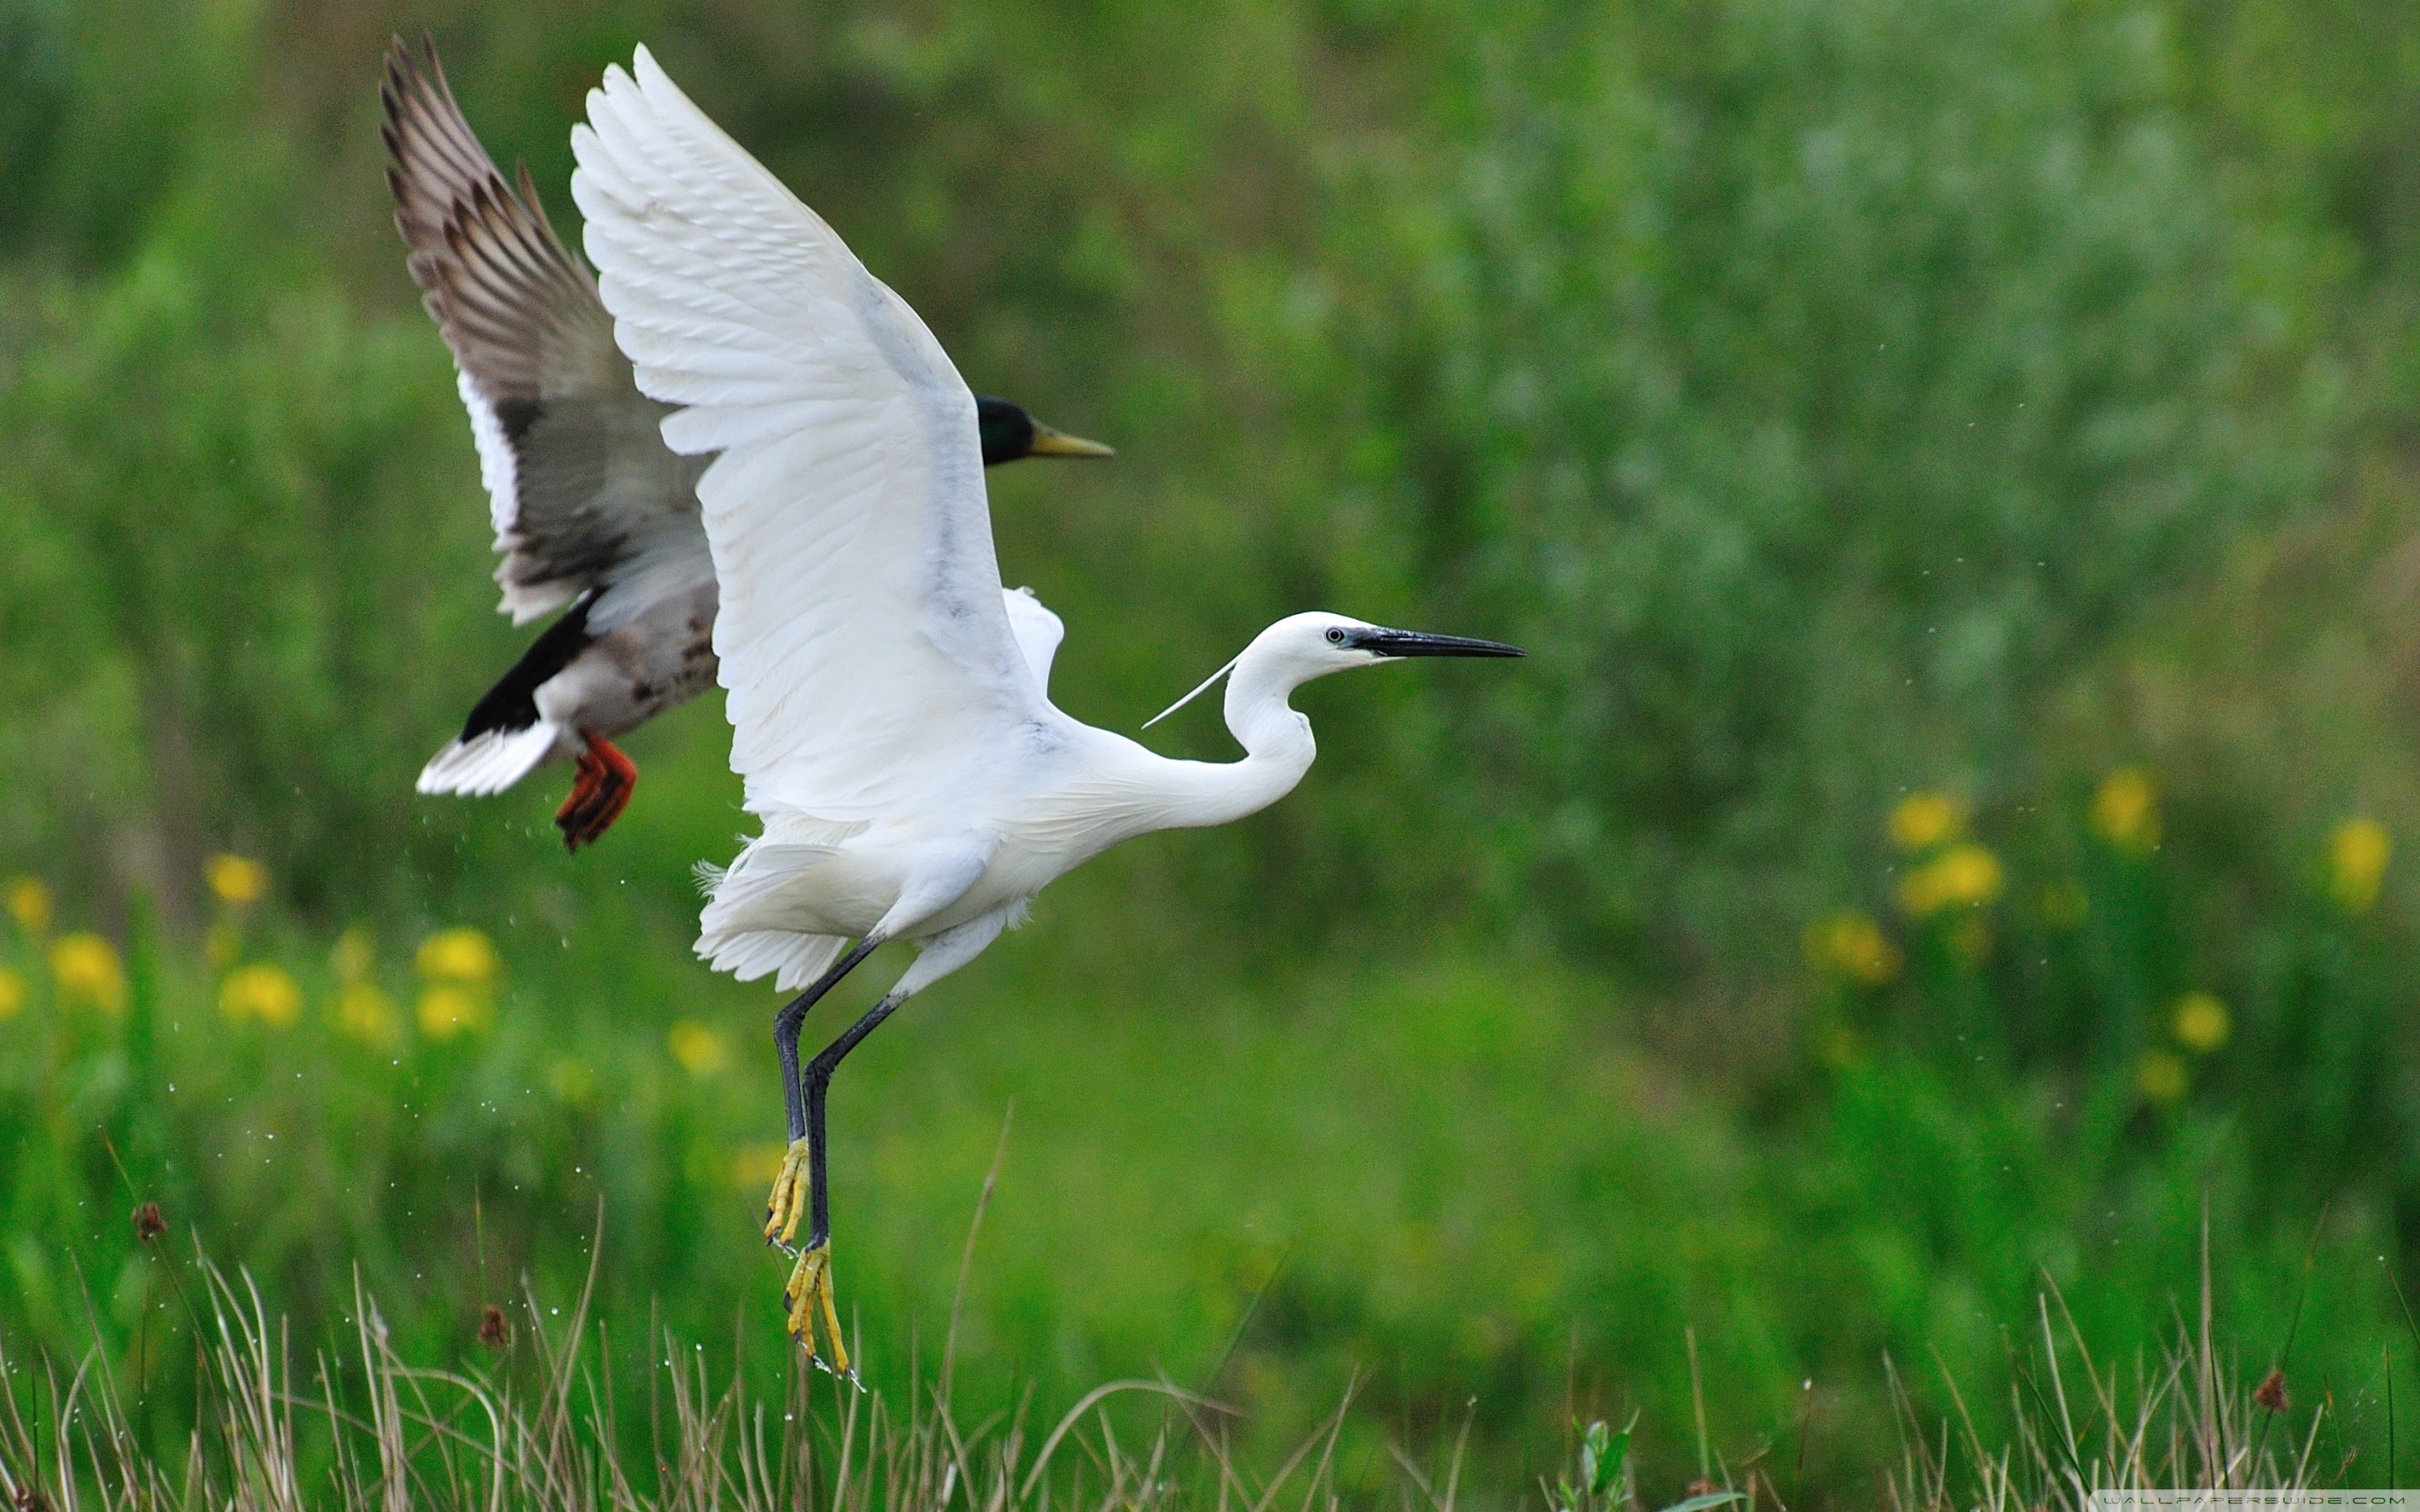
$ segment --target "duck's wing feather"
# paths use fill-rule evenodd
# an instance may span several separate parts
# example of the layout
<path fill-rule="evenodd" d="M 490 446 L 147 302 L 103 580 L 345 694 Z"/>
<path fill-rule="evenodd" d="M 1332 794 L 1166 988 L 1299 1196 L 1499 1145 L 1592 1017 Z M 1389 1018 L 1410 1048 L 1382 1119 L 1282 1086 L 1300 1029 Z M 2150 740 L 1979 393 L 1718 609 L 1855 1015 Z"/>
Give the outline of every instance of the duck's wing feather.
<path fill-rule="evenodd" d="M 459 393 L 472 420 L 496 535 L 503 609 L 520 623 L 563 606 L 592 586 L 601 591 L 590 609 L 591 629 L 603 635 L 662 597 L 708 579 L 711 571 L 692 489 L 704 459 L 677 456 L 664 444 L 659 427 L 666 407 L 640 393 L 588 269 L 560 240 L 541 210 L 524 167 L 517 188 L 504 178 L 456 105 L 430 41 L 416 60 L 398 38 L 389 53 L 383 97 L 390 185 L 411 272 L 457 362 Z"/>
<path fill-rule="evenodd" d="M 1011 630 L 993 547 L 972 395 L 939 344 L 907 303 L 870 274 L 829 226 L 718 128 L 639 49 L 631 74 L 611 68 L 574 136 L 574 189 L 606 304 L 644 393 L 681 407 L 663 423 L 665 440 L 683 454 L 720 453 L 697 486 L 721 596 L 715 643 L 750 809 L 846 823 L 946 808 L 1023 751 L 1062 741 L 1065 719 L 1050 708 Z"/>

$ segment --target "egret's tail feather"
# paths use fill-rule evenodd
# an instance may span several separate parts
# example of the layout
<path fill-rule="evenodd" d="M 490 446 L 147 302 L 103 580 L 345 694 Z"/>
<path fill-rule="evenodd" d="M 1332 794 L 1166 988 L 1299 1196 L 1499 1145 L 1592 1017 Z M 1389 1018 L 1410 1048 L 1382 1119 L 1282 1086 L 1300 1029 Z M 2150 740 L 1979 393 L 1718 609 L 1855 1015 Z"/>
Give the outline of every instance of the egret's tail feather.
<path fill-rule="evenodd" d="M 465 740 L 453 740 L 427 764 L 416 783 L 419 793 L 488 795 L 507 790 L 546 759 L 566 733 L 550 721 L 543 720 L 520 730 L 489 730 Z"/>
<path fill-rule="evenodd" d="M 701 930 L 708 937 L 731 935 L 769 929 L 796 932 L 800 921 L 783 903 L 783 892 L 802 874 L 836 855 L 834 847 L 823 844 L 774 842 L 760 839 L 746 845 L 731 866 L 707 879 L 708 901 L 701 918 Z"/>
<path fill-rule="evenodd" d="M 808 935 L 776 931 L 719 932 L 709 929 L 696 941 L 695 954 L 710 963 L 715 969 L 732 973 L 737 980 L 748 981 L 777 972 L 776 986 L 781 991 L 801 990 L 821 976 L 840 955 L 848 942 L 837 936 Z"/>

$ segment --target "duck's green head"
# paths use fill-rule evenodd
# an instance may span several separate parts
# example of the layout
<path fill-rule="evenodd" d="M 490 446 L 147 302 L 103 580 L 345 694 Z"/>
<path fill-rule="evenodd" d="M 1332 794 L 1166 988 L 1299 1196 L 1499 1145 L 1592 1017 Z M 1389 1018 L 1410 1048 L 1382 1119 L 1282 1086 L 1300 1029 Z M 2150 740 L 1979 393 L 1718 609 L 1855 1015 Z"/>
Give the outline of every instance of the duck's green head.
<path fill-rule="evenodd" d="M 978 396 L 978 417 L 984 466 L 988 467 L 1031 456 L 1106 458 L 1116 455 L 1110 447 L 1056 431 L 1033 419 L 1022 407 L 1003 399 Z"/>

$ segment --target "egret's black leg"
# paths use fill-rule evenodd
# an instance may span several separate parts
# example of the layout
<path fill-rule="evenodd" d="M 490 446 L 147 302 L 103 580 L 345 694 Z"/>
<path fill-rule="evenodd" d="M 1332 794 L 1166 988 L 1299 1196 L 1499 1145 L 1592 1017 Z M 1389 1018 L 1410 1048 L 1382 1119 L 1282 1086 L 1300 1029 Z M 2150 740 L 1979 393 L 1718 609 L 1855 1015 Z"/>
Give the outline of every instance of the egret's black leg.
<path fill-rule="evenodd" d="M 782 1065 L 790 1138 L 794 1141 L 807 1134 L 806 1111 L 801 1096 L 799 1040 L 804 1017 L 814 1004 L 872 952 L 878 941 L 869 938 L 861 941 L 813 984 L 778 1012 L 774 1024 L 775 1042 Z"/>
<path fill-rule="evenodd" d="M 764 1234 L 768 1242 L 786 1248 L 795 1232 L 806 1203 L 800 1186 L 808 1174 L 807 1119 L 800 1085 L 798 1041 L 804 1016 L 811 1008 L 880 943 L 871 936 L 861 941 L 775 1017 L 775 1041 L 783 1070 L 790 1141 L 768 1197 Z"/>
<path fill-rule="evenodd" d="M 811 1251 L 827 1245 L 830 1238 L 829 1199 L 826 1166 L 825 1107 L 829 1082 L 839 1062 L 862 1040 L 907 999 L 895 992 L 889 995 L 810 1061 L 804 1074 L 810 1168 L 809 1182 L 812 1212 L 808 1246 Z"/>
<path fill-rule="evenodd" d="M 811 1357 L 815 1357 L 814 1322 L 819 1318 L 831 1349 L 832 1369 L 854 1381 L 833 1299 L 827 1166 L 826 1109 L 829 1082 L 841 1059 L 907 999 L 908 993 L 895 989 L 808 1063 L 803 1079 L 807 1134 L 791 1147 L 794 1159 L 803 1145 L 807 1166 L 806 1186 L 812 1213 L 809 1237 L 784 1292 L 791 1333 L 807 1346 Z M 787 1224 L 794 1228 L 798 1216 L 795 1205 L 786 1213 Z"/>
<path fill-rule="evenodd" d="M 798 1041 L 803 1019 L 814 1004 L 877 947 L 877 936 L 861 939 L 811 986 L 776 1014 L 775 1038 L 783 1067 L 791 1141 L 768 1198 L 765 1233 L 768 1242 L 787 1248 L 806 1208 L 812 1205 L 816 1215 L 816 1238 L 800 1253 L 783 1292 L 791 1333 L 806 1346 L 811 1358 L 818 1358 L 812 1324 L 820 1312 L 836 1372 L 850 1375 L 848 1356 L 841 1339 L 831 1293 L 829 1249 L 824 1240 L 826 1202 L 820 1192 L 825 1171 L 821 1153 L 820 1083 L 810 1098 L 801 1085 Z M 848 1032 L 861 1038 L 862 1022 Z M 822 1067 L 828 1049 L 814 1064 Z"/>

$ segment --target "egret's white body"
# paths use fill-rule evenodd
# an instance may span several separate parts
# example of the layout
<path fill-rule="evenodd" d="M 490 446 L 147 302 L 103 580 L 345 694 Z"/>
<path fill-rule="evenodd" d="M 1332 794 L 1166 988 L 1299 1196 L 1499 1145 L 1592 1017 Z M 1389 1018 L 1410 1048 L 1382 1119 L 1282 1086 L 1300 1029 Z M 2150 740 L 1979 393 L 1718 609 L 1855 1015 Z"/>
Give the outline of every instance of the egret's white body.
<path fill-rule="evenodd" d="M 721 600 L 713 639 L 748 809 L 763 825 L 727 870 L 712 872 L 697 950 L 721 970 L 812 989 L 776 1023 L 792 1063 L 798 1013 L 878 941 L 913 940 L 921 954 L 875 1011 L 817 1057 L 791 1107 L 794 1157 L 809 1143 L 820 1167 L 822 1086 L 840 1057 L 903 999 L 979 954 L 1058 876 L 1120 841 L 1156 830 L 1223 824 L 1265 808 L 1298 783 L 1316 752 L 1309 723 L 1286 700 L 1304 681 L 1398 655 L 1519 655 L 1508 646 L 1383 629 L 1336 614 L 1300 613 L 1271 625 L 1231 664 L 1224 714 L 1246 756 L 1227 764 L 1173 761 L 1066 716 L 1047 696 L 1047 661 L 1020 650 L 1016 617 L 1055 647 L 1058 635 L 1001 594 L 977 446 L 973 396 L 913 310 L 862 267 L 837 235 L 692 104 L 642 48 L 630 74 L 610 69 L 573 140 L 587 250 L 641 391 L 669 406 L 664 440 L 682 455 L 716 455 L 696 486 Z M 805 1290 L 819 1288 L 828 1312 L 825 1191 L 815 1171 L 815 1228 L 793 1286 L 793 1330 L 805 1335 Z M 781 1238 L 794 1188 L 786 1166 L 768 1234 Z"/>
<path fill-rule="evenodd" d="M 1227 695 L 1228 724 L 1247 750 L 1243 761 L 1223 764 L 1169 760 L 1125 737 L 1078 722 L 1040 698 L 1026 718 L 973 752 L 963 775 L 911 809 L 858 823 L 837 824 L 788 808 L 757 807 L 766 829 L 717 880 L 698 949 L 745 980 L 779 964 L 783 987 L 802 985 L 830 963 L 846 940 L 873 935 L 923 941 L 969 926 L 954 964 L 977 952 L 1047 883 L 1123 841 L 1159 830 L 1221 825 L 1272 804 L 1298 783 L 1316 753 L 1309 720 L 1286 704 L 1286 694 L 1305 680 L 1378 658 L 1363 651 L 1337 652 L 1321 638 L 1330 626 L 1367 627 L 1340 616 L 1305 613 L 1274 625 L 1236 662 Z"/>

